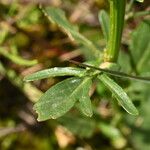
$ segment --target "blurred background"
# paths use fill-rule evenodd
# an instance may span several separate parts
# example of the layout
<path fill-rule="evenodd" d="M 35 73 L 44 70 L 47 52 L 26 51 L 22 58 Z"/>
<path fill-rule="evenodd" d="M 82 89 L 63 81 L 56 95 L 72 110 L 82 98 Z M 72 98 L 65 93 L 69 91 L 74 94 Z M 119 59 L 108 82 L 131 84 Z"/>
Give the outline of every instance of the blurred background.
<path fill-rule="evenodd" d="M 128 114 L 119 106 L 114 104 L 110 92 L 101 84 L 96 82 L 92 87 L 91 97 L 94 110 L 94 115 L 91 119 L 86 117 L 76 110 L 69 111 L 65 116 L 55 120 L 50 120 L 43 122 L 36 122 L 37 115 L 32 108 L 34 104 L 45 91 L 55 84 L 64 79 L 64 77 L 46 79 L 29 83 L 23 82 L 23 77 L 29 74 L 46 68 L 50 68 L 56 66 L 72 66 L 67 60 L 73 59 L 82 62 L 91 58 L 90 53 L 86 52 L 78 43 L 71 41 L 68 37 L 56 24 L 52 24 L 39 8 L 39 2 L 43 7 L 52 6 L 60 8 L 66 13 L 67 18 L 71 24 L 78 26 L 80 32 L 98 46 L 101 52 L 107 44 L 104 38 L 98 15 L 102 9 L 109 13 L 109 3 L 105 0 L 31 0 L 0 0 L 0 150 L 114 150 L 118 149 L 127 150 L 146 150 L 150 149 L 150 107 L 150 84 L 145 84 L 140 82 L 121 79 L 116 81 L 121 85 L 131 98 L 141 114 L 137 117 L 133 117 Z M 125 26 L 123 34 L 121 49 L 118 61 L 123 71 L 130 73 L 134 72 L 139 75 L 150 75 L 150 1 L 147 0 L 143 3 L 139 3 L 132 0 L 128 0 L 125 19 Z"/>

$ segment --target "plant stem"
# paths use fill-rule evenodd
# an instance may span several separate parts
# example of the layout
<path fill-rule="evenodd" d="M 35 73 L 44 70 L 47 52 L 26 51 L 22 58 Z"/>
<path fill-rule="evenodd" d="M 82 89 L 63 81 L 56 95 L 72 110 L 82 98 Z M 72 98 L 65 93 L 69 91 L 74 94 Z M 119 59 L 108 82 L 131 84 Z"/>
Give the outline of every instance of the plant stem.
<path fill-rule="evenodd" d="M 105 52 L 104 57 L 104 61 L 107 62 L 117 62 L 120 46 L 122 34 L 124 24 L 125 8 L 126 4 L 126 0 L 109 0 L 110 2 L 110 23 L 109 38 L 106 51 Z"/>

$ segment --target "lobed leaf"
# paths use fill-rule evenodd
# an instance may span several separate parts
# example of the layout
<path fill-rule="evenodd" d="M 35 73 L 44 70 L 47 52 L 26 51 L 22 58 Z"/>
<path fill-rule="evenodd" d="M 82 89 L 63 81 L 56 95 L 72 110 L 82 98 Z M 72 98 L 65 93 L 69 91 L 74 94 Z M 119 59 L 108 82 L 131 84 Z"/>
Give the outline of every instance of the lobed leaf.
<path fill-rule="evenodd" d="M 72 67 L 56 67 L 54 68 L 42 70 L 27 76 L 24 79 L 24 81 L 28 81 L 26 82 L 31 81 L 38 80 L 51 77 L 62 76 L 80 76 L 80 77 L 84 75 L 86 72 L 86 70 L 84 69 Z"/>
<path fill-rule="evenodd" d="M 85 87 L 89 81 L 87 83 L 87 79 L 77 77 L 74 77 L 67 79 L 55 85 L 43 94 L 39 101 L 35 104 L 34 108 L 38 114 L 38 121 L 43 121 L 51 118 L 54 119 L 55 119 L 63 115 L 73 107 L 75 103 L 79 98 L 79 94 L 80 92 L 83 88 L 83 86 Z M 89 111 L 85 112 L 88 113 L 89 113 Z"/>
<path fill-rule="evenodd" d="M 43 121 L 49 119 L 55 119 L 63 115 L 72 108 L 76 101 L 77 100 L 75 96 L 76 90 L 78 87 L 79 89 L 81 82 L 82 84 L 83 79 L 75 77 L 74 77 L 67 79 L 61 82 L 60 82 L 52 87 L 44 93 L 40 99 L 34 106 L 34 108 L 38 114 L 38 121 Z"/>
<path fill-rule="evenodd" d="M 112 93 L 122 107 L 130 114 L 134 115 L 138 115 L 138 112 L 136 108 L 128 96 L 118 84 L 116 83 L 110 78 L 107 75 L 103 74 L 101 75 L 100 76 L 99 74 L 98 79 L 100 79 L 103 83 Z"/>

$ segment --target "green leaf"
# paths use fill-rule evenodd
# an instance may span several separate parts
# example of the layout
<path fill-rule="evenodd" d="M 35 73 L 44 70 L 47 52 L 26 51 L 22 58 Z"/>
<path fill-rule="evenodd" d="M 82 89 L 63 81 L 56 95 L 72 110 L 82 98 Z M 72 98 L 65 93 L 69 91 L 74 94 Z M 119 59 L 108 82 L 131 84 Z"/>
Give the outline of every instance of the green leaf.
<path fill-rule="evenodd" d="M 63 67 L 65 68 L 61 67 L 54 67 L 56 68 L 47 69 L 40 71 L 37 72 L 27 76 L 27 77 L 24 78 L 24 81 L 31 81 L 38 80 L 51 77 L 62 76 L 78 76 L 80 77 L 85 75 L 86 71 L 85 69 L 76 68 L 72 67 Z"/>
<path fill-rule="evenodd" d="M 137 71 L 140 73 L 147 72 L 149 70 L 150 66 L 150 52 L 149 54 L 150 46 L 150 21 L 146 20 L 142 22 L 133 33 L 132 35 L 132 39 L 130 45 L 130 49 L 133 59 L 134 62 L 137 67 Z"/>
<path fill-rule="evenodd" d="M 109 22 L 110 22 L 108 13 L 104 10 L 101 10 L 98 15 L 100 24 L 101 24 L 101 29 L 102 27 L 103 34 L 106 40 L 108 41 L 109 35 Z"/>
<path fill-rule="evenodd" d="M 149 75 L 150 75 L 150 71 L 149 70 L 150 66 L 150 42 L 144 52 L 143 56 L 142 57 L 139 61 L 137 66 L 137 70 L 141 71 L 139 72 L 142 73 L 148 73 L 148 71 L 149 71 Z"/>
<path fill-rule="evenodd" d="M 128 96 L 118 84 L 116 83 L 106 75 L 104 74 L 101 75 L 100 76 L 99 74 L 98 79 L 100 79 L 103 83 L 112 93 L 122 107 L 130 114 L 134 115 L 138 115 L 138 112 L 136 108 L 133 104 L 129 97 Z"/>
<path fill-rule="evenodd" d="M 74 77 L 67 79 L 55 85 L 43 94 L 43 95 L 40 99 L 35 105 L 34 108 L 38 114 L 38 121 L 43 121 L 51 118 L 54 119 L 55 119 L 63 115 L 72 108 L 79 97 L 77 96 L 79 93 L 79 92 L 86 83 L 87 81 L 82 78 Z"/>
<path fill-rule="evenodd" d="M 93 133 L 96 126 L 95 122 L 94 120 L 90 118 L 86 118 L 86 117 L 74 114 L 73 113 L 73 117 L 72 118 L 72 114 L 68 114 L 60 118 L 58 118 L 58 122 L 65 127 L 74 134 L 78 136 L 83 138 L 83 137 L 87 138 L 91 137 Z"/>
<path fill-rule="evenodd" d="M 80 101 L 79 106 L 80 109 L 82 113 L 89 117 L 91 117 L 93 114 L 91 100 L 89 96 L 84 96 L 83 98 L 83 96 L 78 100 Z"/>
<path fill-rule="evenodd" d="M 81 34 L 78 31 L 77 27 L 70 23 L 67 19 L 65 15 L 64 11 L 60 10 L 62 9 L 52 7 L 48 7 L 45 9 L 43 9 L 43 11 L 48 18 L 54 23 L 56 23 L 72 40 L 74 40 L 80 44 L 81 44 L 85 47 L 86 47 L 89 53 L 91 53 L 91 56 L 95 57 L 93 58 L 98 58 L 100 54 L 100 53 L 96 46 L 89 40 Z"/>
<path fill-rule="evenodd" d="M 79 107 L 83 114 L 85 114 L 87 116 L 91 117 L 93 114 L 91 101 L 89 95 L 89 91 L 91 87 L 92 83 L 92 82 L 91 78 L 88 77 L 84 79 L 84 83 L 77 94 L 77 96 L 79 100 Z"/>

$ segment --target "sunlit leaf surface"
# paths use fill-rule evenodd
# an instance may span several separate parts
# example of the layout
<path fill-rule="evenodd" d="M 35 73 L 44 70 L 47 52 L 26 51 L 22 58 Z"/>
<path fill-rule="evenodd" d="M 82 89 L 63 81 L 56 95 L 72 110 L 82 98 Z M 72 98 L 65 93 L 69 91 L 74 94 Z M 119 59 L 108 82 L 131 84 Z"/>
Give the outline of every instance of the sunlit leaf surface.
<path fill-rule="evenodd" d="M 76 68 L 70 67 L 63 67 L 65 68 L 61 67 L 56 67 L 54 68 L 53 68 L 42 70 L 27 76 L 24 78 L 24 81 L 31 81 L 38 80 L 51 77 L 62 76 L 83 76 L 85 73 L 86 72 L 85 69 Z"/>
<path fill-rule="evenodd" d="M 75 103 L 77 100 L 76 96 L 76 92 L 78 92 L 78 87 L 79 89 L 81 85 L 82 86 L 83 79 L 75 77 L 71 78 L 70 78 L 58 83 L 58 84 L 55 85 L 43 94 L 43 95 L 40 99 L 35 105 L 34 108 L 38 114 L 38 120 L 41 121 L 45 120 L 50 119 L 50 118 L 55 119 L 63 115 L 72 108 Z"/>

